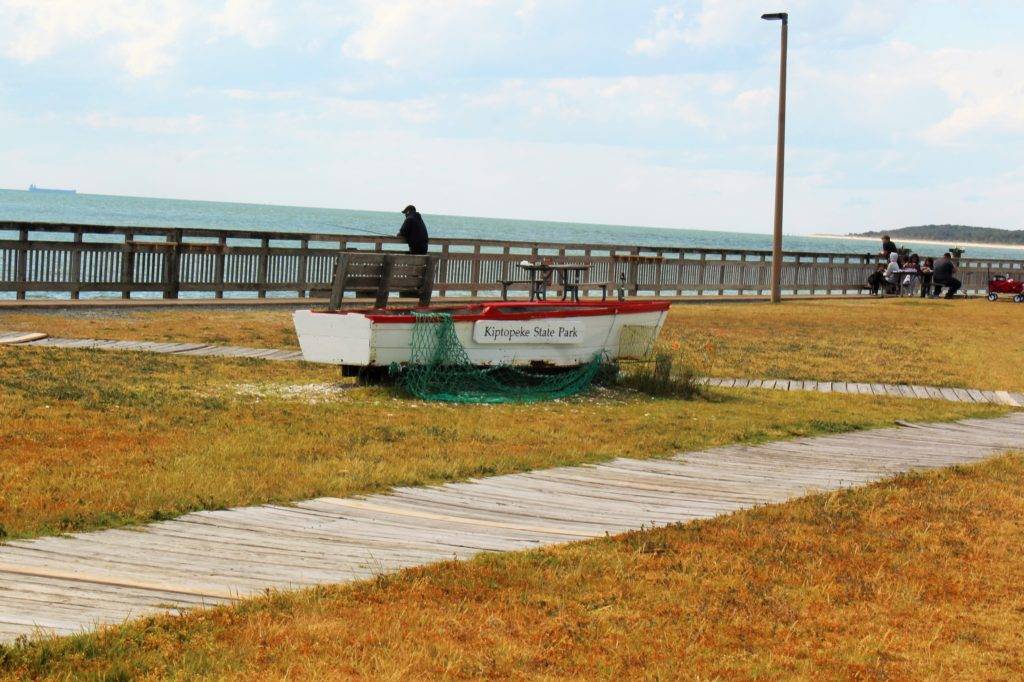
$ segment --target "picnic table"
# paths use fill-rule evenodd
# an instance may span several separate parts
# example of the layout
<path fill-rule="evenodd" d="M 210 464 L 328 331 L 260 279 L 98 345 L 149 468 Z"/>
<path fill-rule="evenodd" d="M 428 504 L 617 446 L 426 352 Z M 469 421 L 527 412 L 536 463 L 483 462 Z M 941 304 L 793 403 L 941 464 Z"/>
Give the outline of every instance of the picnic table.
<path fill-rule="evenodd" d="M 530 284 L 530 301 L 539 300 L 547 300 L 547 292 L 556 274 L 558 278 L 557 284 L 562 287 L 562 301 L 569 297 L 575 302 L 579 302 L 579 287 L 583 282 L 584 274 L 590 270 L 592 265 L 588 263 L 532 263 L 525 261 L 518 264 L 519 268 L 529 273 L 530 280 L 501 280 L 503 288 L 502 295 L 503 299 L 507 299 L 507 290 L 509 285 L 520 282 Z"/>
<path fill-rule="evenodd" d="M 896 272 L 897 280 L 892 286 L 896 287 L 899 296 L 905 296 L 914 294 L 916 284 L 920 280 L 921 274 L 919 270 L 903 268 Z"/>

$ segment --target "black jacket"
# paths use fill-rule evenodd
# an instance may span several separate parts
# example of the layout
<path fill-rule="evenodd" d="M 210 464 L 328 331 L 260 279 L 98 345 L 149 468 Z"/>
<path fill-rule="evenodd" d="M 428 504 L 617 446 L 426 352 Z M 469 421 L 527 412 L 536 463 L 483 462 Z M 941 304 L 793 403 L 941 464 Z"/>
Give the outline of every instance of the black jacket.
<path fill-rule="evenodd" d="M 422 217 L 419 212 L 415 212 L 407 216 L 398 234 L 398 236 L 404 239 L 409 246 L 410 253 L 415 254 L 427 254 L 429 240 L 427 229 Z"/>
<path fill-rule="evenodd" d="M 944 258 L 940 258 L 939 260 L 935 261 L 934 266 L 933 281 L 936 283 L 942 283 L 949 282 L 953 280 L 956 269 L 952 260 Z"/>

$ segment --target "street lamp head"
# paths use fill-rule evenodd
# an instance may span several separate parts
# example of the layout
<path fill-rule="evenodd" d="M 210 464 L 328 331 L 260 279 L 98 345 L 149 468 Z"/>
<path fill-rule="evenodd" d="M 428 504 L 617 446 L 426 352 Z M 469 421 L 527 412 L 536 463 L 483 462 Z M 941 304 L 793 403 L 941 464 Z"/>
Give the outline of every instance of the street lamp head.
<path fill-rule="evenodd" d="M 761 18 L 765 20 L 781 20 L 784 24 L 788 24 L 788 13 L 782 12 L 780 13 L 773 13 L 763 14 Z"/>

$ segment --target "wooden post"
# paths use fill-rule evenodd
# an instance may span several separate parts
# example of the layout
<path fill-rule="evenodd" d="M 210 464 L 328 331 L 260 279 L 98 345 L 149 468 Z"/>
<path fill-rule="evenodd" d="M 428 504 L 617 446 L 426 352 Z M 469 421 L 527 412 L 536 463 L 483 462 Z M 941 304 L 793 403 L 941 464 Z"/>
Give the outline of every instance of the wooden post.
<path fill-rule="evenodd" d="M 446 285 L 449 283 L 449 276 L 448 269 L 450 245 L 447 242 L 442 245 L 440 260 L 437 269 L 437 278 L 435 283 Z M 446 292 L 443 288 L 440 292 L 443 296 Z"/>
<path fill-rule="evenodd" d="M 269 239 L 264 237 L 261 241 L 261 250 L 259 254 L 257 280 L 257 290 L 258 298 L 262 299 L 266 297 L 267 274 L 268 268 L 268 259 Z"/>
<path fill-rule="evenodd" d="M 700 261 L 698 271 L 697 284 L 702 286 L 705 282 L 706 270 L 706 252 L 701 252 L 700 257 Z M 705 292 L 705 288 L 698 288 L 697 293 L 698 297 L 702 297 Z"/>
<path fill-rule="evenodd" d="M 741 253 L 740 262 L 740 273 L 737 294 L 742 295 L 744 290 L 743 288 L 746 272 L 746 268 L 747 254 L 745 253 Z"/>
<path fill-rule="evenodd" d="M 435 274 L 435 270 L 437 266 L 437 256 L 426 256 L 423 277 L 419 294 L 419 304 L 424 307 L 429 306 L 431 300 Z"/>
<path fill-rule="evenodd" d="M 83 236 L 81 229 L 76 229 L 74 235 L 75 248 L 71 253 L 70 273 L 71 295 L 71 300 L 78 300 L 80 296 L 81 272 L 81 267 Z"/>
<path fill-rule="evenodd" d="M 374 305 L 375 308 L 385 308 L 388 302 L 394 262 L 394 256 L 385 256 L 384 259 Z"/>
<path fill-rule="evenodd" d="M 727 257 L 728 254 L 723 252 L 721 255 L 721 265 L 719 270 L 718 287 L 717 291 L 719 296 L 723 296 L 724 294 L 725 275 L 726 271 Z"/>
<path fill-rule="evenodd" d="M 298 282 L 300 287 L 299 296 L 304 299 L 309 295 L 307 278 L 309 239 L 301 239 L 300 246 L 302 252 L 299 258 L 298 271 Z"/>
<path fill-rule="evenodd" d="M 165 278 L 166 288 L 163 297 L 166 299 L 178 299 L 180 288 L 181 270 L 182 230 L 178 229 L 168 234 L 165 238 L 167 242 L 173 242 L 173 246 L 165 251 L 164 257 L 165 269 Z"/>
<path fill-rule="evenodd" d="M 797 295 L 799 291 L 799 283 L 800 266 L 801 258 L 798 254 L 794 257 L 793 294 Z"/>
<path fill-rule="evenodd" d="M 122 249 L 120 279 L 121 295 L 122 299 L 130 299 L 131 290 L 134 274 L 134 236 L 132 232 L 127 232 L 124 237 L 125 241 Z"/>
<path fill-rule="evenodd" d="M 678 251 L 678 256 L 677 275 L 676 279 L 675 296 L 682 296 L 683 286 L 684 271 L 685 259 L 685 251 Z"/>
<path fill-rule="evenodd" d="M 662 261 L 664 256 L 664 252 L 662 249 L 658 249 L 654 252 L 659 259 L 655 265 L 655 277 L 654 277 L 656 284 L 655 296 L 660 296 L 661 294 L 663 282 L 662 281 L 662 274 L 663 270 Z"/>
<path fill-rule="evenodd" d="M 783 232 L 784 155 L 785 141 L 787 67 L 788 13 L 779 13 L 761 16 L 766 19 L 781 19 L 781 47 L 777 145 L 775 201 L 773 239 L 772 280 L 772 290 L 771 299 L 773 303 L 781 303 L 781 280 L 783 256 L 782 246 Z"/>
<path fill-rule="evenodd" d="M 474 246 L 472 257 L 470 284 L 470 293 L 473 295 L 479 295 L 480 287 L 481 257 L 481 246 L 478 244 Z"/>
<path fill-rule="evenodd" d="M 216 256 L 214 277 L 216 289 L 215 292 L 215 298 L 220 299 L 224 297 L 226 245 L 227 236 L 221 235 L 218 239 L 218 248 Z"/>
<path fill-rule="evenodd" d="M 759 268 L 758 275 L 759 285 L 762 276 L 764 272 L 764 267 L 763 265 Z M 762 254 L 760 257 L 760 261 L 762 264 L 767 262 L 767 254 Z M 758 290 L 758 295 L 763 295 L 765 290 L 759 287 Z"/>
<path fill-rule="evenodd" d="M 630 292 L 630 296 L 637 296 L 639 291 L 639 258 L 631 258 L 628 267 L 629 274 Z M 630 252 L 633 256 L 639 257 L 640 249 L 637 247 L 633 247 Z"/>
<path fill-rule="evenodd" d="M 25 228 L 19 228 L 19 245 L 17 253 L 16 266 L 16 279 L 18 288 L 16 295 L 16 300 L 25 300 L 27 288 L 28 235 L 28 230 Z"/>
<path fill-rule="evenodd" d="M 332 286 L 331 295 L 328 309 L 332 311 L 339 311 L 343 296 L 346 282 L 350 255 L 343 253 L 339 253 L 336 258 Z"/>

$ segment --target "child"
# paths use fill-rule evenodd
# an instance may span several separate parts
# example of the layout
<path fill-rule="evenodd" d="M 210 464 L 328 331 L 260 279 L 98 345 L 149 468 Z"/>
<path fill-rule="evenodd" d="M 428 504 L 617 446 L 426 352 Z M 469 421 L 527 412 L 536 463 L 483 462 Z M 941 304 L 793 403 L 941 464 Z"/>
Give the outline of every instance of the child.
<path fill-rule="evenodd" d="M 876 267 L 876 271 L 869 276 L 868 281 L 871 295 L 877 296 L 883 283 L 885 282 L 885 272 L 886 266 L 880 264 Z"/>
<path fill-rule="evenodd" d="M 931 288 L 934 264 L 934 259 L 929 257 L 925 259 L 923 264 L 920 269 L 921 285 L 920 297 L 924 298 L 929 296 L 929 293 Z"/>

